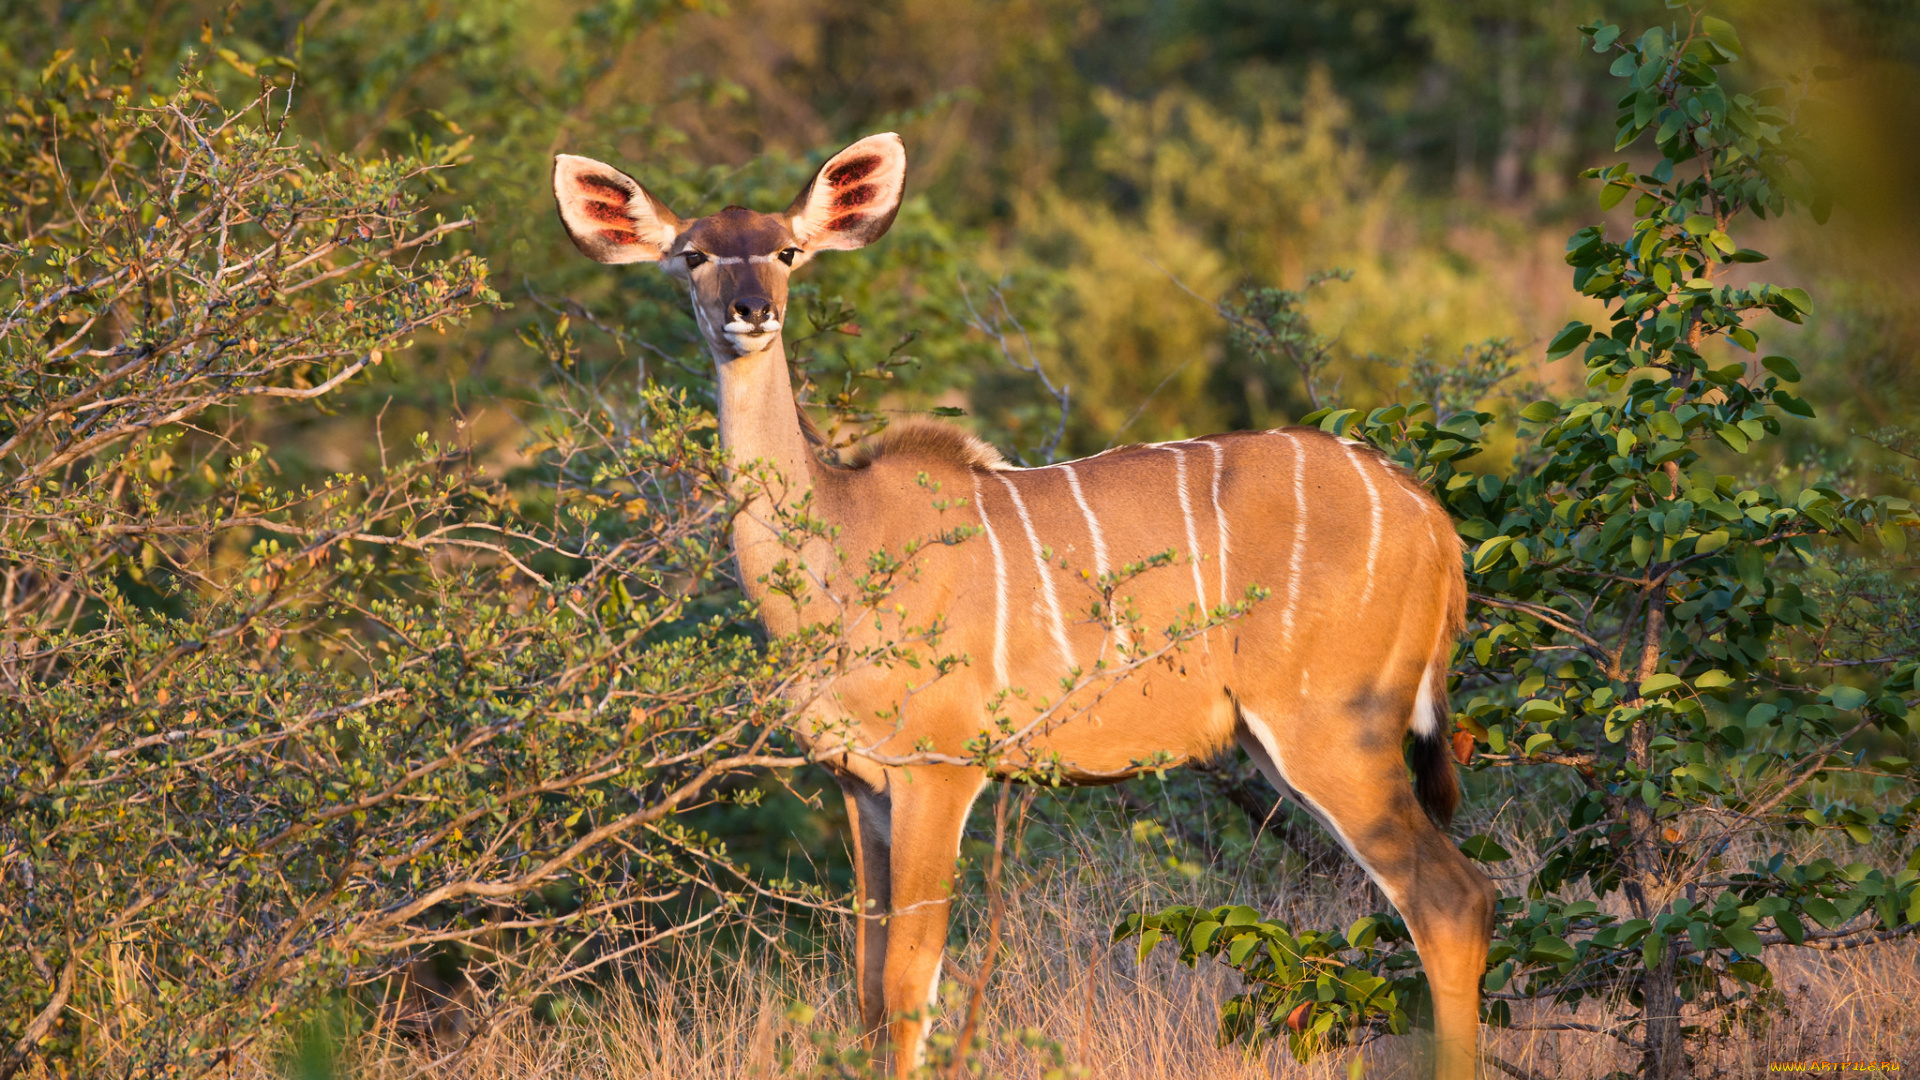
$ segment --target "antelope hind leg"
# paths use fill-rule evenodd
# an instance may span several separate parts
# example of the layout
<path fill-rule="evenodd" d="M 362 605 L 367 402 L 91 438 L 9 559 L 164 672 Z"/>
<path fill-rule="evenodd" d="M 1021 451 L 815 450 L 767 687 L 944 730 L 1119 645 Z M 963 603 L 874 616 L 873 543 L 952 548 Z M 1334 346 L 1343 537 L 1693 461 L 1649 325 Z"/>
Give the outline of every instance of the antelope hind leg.
<path fill-rule="evenodd" d="M 1438 1080 L 1471 1080 L 1476 1074 L 1479 1000 L 1497 892 L 1492 884 L 1425 815 L 1409 782 L 1398 735 L 1404 722 L 1369 729 L 1360 718 L 1323 714 L 1290 716 L 1284 725 L 1274 725 L 1243 708 L 1239 740 L 1276 787 L 1318 817 L 1362 865 L 1406 921 L 1433 991 L 1435 1015 L 1435 1075 Z"/>

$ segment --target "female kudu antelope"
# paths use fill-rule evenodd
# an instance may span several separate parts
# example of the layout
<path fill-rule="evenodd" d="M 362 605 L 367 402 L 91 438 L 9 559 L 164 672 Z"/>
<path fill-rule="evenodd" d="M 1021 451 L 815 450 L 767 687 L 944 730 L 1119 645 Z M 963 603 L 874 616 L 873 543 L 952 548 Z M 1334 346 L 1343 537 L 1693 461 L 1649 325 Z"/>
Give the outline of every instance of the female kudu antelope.
<path fill-rule="evenodd" d="M 1308 429 L 1233 434 L 1114 450 L 1082 461 L 1019 470 L 955 427 L 924 423 L 893 430 L 846 466 L 815 455 L 797 412 L 781 337 L 790 272 L 820 251 L 859 249 L 887 232 L 902 198 L 906 155 L 894 133 L 863 139 L 830 158 L 787 210 L 769 215 L 735 206 L 686 222 L 624 173 L 586 157 L 558 156 L 553 180 L 561 218 L 576 247 L 601 263 L 656 262 L 689 286 L 694 314 L 717 367 L 720 440 L 737 468 L 730 481 L 743 505 L 731 538 L 742 582 L 771 633 L 836 622 L 857 646 L 907 636 L 908 618 L 942 620 L 941 648 L 971 660 L 930 682 L 919 668 L 872 666 L 841 674 L 815 698 L 815 750 L 834 764 L 857 836 L 859 990 L 864 1023 L 875 1038 L 886 1026 L 896 1074 L 918 1061 L 947 931 L 949 894 L 964 819 L 990 775 L 967 764 L 896 764 L 928 746 L 951 761 L 967 761 L 964 745 L 1009 708 L 1050 710 L 1022 752 L 1062 763 L 1069 781 L 1107 783 L 1152 761 L 1206 759 L 1237 741 L 1273 783 L 1329 827 L 1406 918 L 1435 994 L 1438 1075 L 1451 1080 L 1471 1077 L 1494 888 L 1428 818 L 1448 819 L 1459 797 L 1445 736 L 1445 669 L 1466 601 L 1459 548 L 1448 516 L 1412 478 L 1369 449 Z M 978 531 L 964 543 L 925 545 L 882 616 L 847 617 L 870 554 L 922 544 L 959 523 Z M 1206 627 L 1146 658 L 1108 608 L 1136 612 L 1132 625 Z M 1122 583 L 1115 605 L 1079 604 L 1089 582 L 1143 560 L 1154 565 Z M 1236 621 L 1197 622 L 1258 584 L 1269 594 Z M 796 543 L 781 523 L 801 507 L 835 535 Z M 813 586 L 800 600 L 770 593 L 769 580 L 800 564 Z M 1402 740 L 1412 732 L 1418 788 L 1410 784 Z"/>

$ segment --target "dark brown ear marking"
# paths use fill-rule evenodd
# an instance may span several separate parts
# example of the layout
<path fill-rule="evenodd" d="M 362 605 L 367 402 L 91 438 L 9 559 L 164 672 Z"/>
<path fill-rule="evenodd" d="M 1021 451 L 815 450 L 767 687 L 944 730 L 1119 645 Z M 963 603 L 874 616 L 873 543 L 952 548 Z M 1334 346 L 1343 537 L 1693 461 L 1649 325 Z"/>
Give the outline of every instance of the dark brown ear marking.
<path fill-rule="evenodd" d="M 861 180 L 874 172 L 882 163 L 878 156 L 865 156 L 848 161 L 837 166 L 828 172 L 827 179 L 831 186 L 838 187 Z"/>
<path fill-rule="evenodd" d="M 836 193 L 832 204 L 837 210 L 862 205 L 874 198 L 878 190 L 874 184 L 860 184 L 840 190 Z"/>
<path fill-rule="evenodd" d="M 634 232 L 627 230 L 618 230 L 610 229 L 601 231 L 601 236 L 611 243 L 623 245 L 638 245 L 642 239 Z"/>
<path fill-rule="evenodd" d="M 585 187 L 594 189 L 595 193 L 613 200 L 620 206 L 624 207 L 630 199 L 630 194 L 627 189 L 611 178 L 588 173 L 576 176 L 576 182 Z"/>
<path fill-rule="evenodd" d="M 631 221 L 624 209 L 625 200 L 618 206 L 596 201 L 584 201 L 581 208 L 587 215 L 598 221 L 613 224 L 625 224 Z"/>
<path fill-rule="evenodd" d="M 868 215 L 861 213 L 853 213 L 840 216 L 831 221 L 827 227 L 830 232 L 839 232 L 849 230 L 861 225 L 868 220 Z"/>

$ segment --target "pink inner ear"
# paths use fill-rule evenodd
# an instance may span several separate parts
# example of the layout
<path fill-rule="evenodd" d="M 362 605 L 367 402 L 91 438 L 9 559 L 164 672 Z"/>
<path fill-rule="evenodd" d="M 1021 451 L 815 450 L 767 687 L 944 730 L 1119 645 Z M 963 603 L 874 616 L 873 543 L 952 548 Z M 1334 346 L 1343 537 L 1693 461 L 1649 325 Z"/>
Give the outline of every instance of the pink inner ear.
<path fill-rule="evenodd" d="M 877 156 L 864 156 L 841 164 L 829 171 L 827 177 L 829 184 L 837 188 L 860 181 L 871 174 L 881 166 L 883 160 Z"/>

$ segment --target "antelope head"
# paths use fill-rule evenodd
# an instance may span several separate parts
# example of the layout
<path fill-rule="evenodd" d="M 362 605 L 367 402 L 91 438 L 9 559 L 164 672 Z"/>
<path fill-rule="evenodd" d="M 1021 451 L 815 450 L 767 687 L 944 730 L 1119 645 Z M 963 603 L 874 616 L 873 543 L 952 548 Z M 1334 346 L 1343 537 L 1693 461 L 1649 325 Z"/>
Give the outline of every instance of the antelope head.
<path fill-rule="evenodd" d="M 784 212 L 769 214 L 734 206 L 692 221 L 683 220 L 630 176 L 599 161 L 566 153 L 556 156 L 553 183 L 561 221 L 579 251 L 602 263 L 655 262 L 688 284 L 697 323 L 714 356 L 722 362 L 763 351 L 778 341 L 785 318 L 790 274 L 819 251 L 859 249 L 884 235 L 895 218 L 904 190 L 905 153 L 899 136 L 887 132 L 862 139 L 830 157 Z"/>

